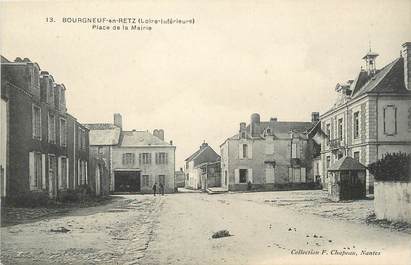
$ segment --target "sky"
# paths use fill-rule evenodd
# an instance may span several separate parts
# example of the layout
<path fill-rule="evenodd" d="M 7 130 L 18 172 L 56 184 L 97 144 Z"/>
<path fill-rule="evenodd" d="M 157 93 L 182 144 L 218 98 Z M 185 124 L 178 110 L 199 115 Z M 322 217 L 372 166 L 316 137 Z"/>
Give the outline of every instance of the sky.
<path fill-rule="evenodd" d="M 336 97 L 335 85 L 353 78 L 364 64 L 361 59 L 370 47 L 378 54 L 377 69 L 399 57 L 402 43 L 411 40 L 411 0 L 338 1 L 210 1 L 79 1 L 4 1 L 0 2 L 0 53 L 10 60 L 27 57 L 39 64 L 41 69 L 50 72 L 58 83 L 65 83 L 68 112 L 84 123 L 112 122 L 114 112 L 122 113 L 124 129 L 149 130 L 164 129 L 166 141 L 172 140 L 176 146 L 176 167 L 182 166 L 184 159 L 197 150 L 204 140 L 218 152 L 224 140 L 238 132 L 240 122 L 249 122 L 251 113 L 259 113 L 263 121 L 275 116 L 280 121 L 310 121 L 311 112 L 325 113 Z M 63 23 L 62 18 L 84 18 L 101 17 L 118 18 L 125 17 L 149 19 L 173 18 L 194 19 L 194 24 L 176 25 L 152 25 L 152 31 L 100 30 L 92 29 L 93 23 Z M 46 22 L 50 17 L 54 19 L 54 23 Z"/>

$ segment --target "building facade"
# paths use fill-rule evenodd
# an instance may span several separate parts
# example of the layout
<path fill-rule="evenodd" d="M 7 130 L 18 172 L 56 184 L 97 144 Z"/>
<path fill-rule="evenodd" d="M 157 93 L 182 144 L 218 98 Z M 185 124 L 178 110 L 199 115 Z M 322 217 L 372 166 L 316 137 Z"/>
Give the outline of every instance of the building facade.
<path fill-rule="evenodd" d="M 201 189 L 205 190 L 208 185 L 207 180 L 208 182 L 208 174 L 206 170 L 209 167 L 208 164 L 212 164 L 216 162 L 220 161 L 221 157 L 205 142 L 199 147 L 200 148 L 185 160 L 186 166 L 186 187 L 193 189 Z"/>
<path fill-rule="evenodd" d="M 128 191 L 144 193 L 151 193 L 153 185 L 156 183 L 158 188 L 163 183 L 165 193 L 172 193 L 175 189 L 175 147 L 172 142 L 168 143 L 164 141 L 164 131 L 160 129 L 153 132 L 132 130 L 133 131 L 122 131 L 120 141 L 118 145 L 113 147 L 112 156 L 112 171 L 114 178 L 114 191 Z"/>
<path fill-rule="evenodd" d="M 229 138 L 220 146 L 221 150 L 221 175 L 222 186 L 230 190 L 246 190 L 251 183 L 253 189 L 271 190 L 280 189 L 284 187 L 302 187 L 307 183 L 313 182 L 312 163 L 312 155 L 308 146 L 308 140 L 307 131 L 313 126 L 314 122 L 280 122 L 276 118 L 272 118 L 267 122 L 261 122 L 259 114 L 253 114 L 249 125 L 247 126 L 245 122 L 240 123 L 239 133 Z"/>
<path fill-rule="evenodd" d="M 138 130 L 127 131 L 123 130 L 122 117 L 119 113 L 115 113 L 113 123 L 84 124 L 90 131 L 90 151 L 93 157 L 101 159 L 106 163 L 108 170 L 109 192 L 122 192 L 151 193 L 153 185 L 163 183 L 166 193 L 174 192 L 175 188 L 175 147 L 171 141 L 168 143 L 164 141 L 164 130 L 160 129 L 156 129 L 151 133 L 147 131 L 136 131 Z M 108 189 L 104 184 L 101 188 Z"/>
<path fill-rule="evenodd" d="M 330 165 L 345 156 L 353 157 L 361 163 L 367 165 L 379 159 L 386 153 L 399 152 L 411 153 L 411 51 L 411 42 L 402 44 L 402 55 L 378 71 L 376 65 L 377 54 L 370 51 L 363 57 L 366 63 L 366 69 L 362 69 L 354 80 L 349 80 L 343 84 L 337 84 L 336 89 L 338 97 L 334 105 L 320 117 L 322 130 L 328 136 L 323 139 L 321 146 L 322 176 L 324 176 L 323 183 L 328 183 L 328 169 Z M 367 193 L 373 193 L 373 177 L 367 170 L 366 181 Z"/>
<path fill-rule="evenodd" d="M 6 195 L 6 190 L 7 168 L 7 149 L 8 145 L 7 142 L 8 138 L 7 134 L 8 130 L 8 97 L 2 95 L 0 102 L 0 135 L 0 187 L 1 185 L 0 192 L 0 199 L 2 204 Z"/>
<path fill-rule="evenodd" d="M 65 94 L 66 89 L 64 85 L 56 83 L 51 75 L 45 71 L 40 71 L 39 65 L 26 58 L 22 60 L 18 58 L 12 62 L 1 56 L 1 86 L 2 97 L 8 98 L 7 123 L 7 145 L 6 183 L 5 188 L 7 196 L 13 196 L 26 192 L 47 192 L 51 198 L 55 198 L 60 190 L 74 189 L 78 186 L 88 182 L 88 130 L 79 123 L 74 117 L 67 113 Z"/>

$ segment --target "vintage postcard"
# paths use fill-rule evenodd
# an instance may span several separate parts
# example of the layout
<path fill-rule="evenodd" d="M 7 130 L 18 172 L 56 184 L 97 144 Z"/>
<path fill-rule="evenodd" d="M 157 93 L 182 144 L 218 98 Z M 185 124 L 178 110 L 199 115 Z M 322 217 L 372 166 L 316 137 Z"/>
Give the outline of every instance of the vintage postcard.
<path fill-rule="evenodd" d="M 1 1 L 0 7 L 1 102 L 0 119 L 1 264 L 87 264 L 152 265 L 175 264 L 280 265 L 411 264 L 411 0 L 354 1 L 322 0 L 159 1 L 155 0 L 89 1 Z"/>

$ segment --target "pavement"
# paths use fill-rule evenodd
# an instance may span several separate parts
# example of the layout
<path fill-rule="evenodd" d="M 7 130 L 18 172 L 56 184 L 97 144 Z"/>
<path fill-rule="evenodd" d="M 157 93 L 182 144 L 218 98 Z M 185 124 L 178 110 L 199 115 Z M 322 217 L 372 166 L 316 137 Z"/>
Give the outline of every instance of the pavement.
<path fill-rule="evenodd" d="M 359 264 L 411 264 L 411 235 L 405 232 L 393 231 L 376 226 L 369 226 L 355 218 L 346 220 L 340 216 L 310 214 L 309 207 L 297 206 L 297 202 L 279 206 L 276 202 L 281 199 L 305 197 L 304 193 L 288 192 L 261 192 L 259 193 L 228 193 L 213 195 L 202 193 L 187 193 L 153 197 L 152 195 L 123 195 L 108 205 L 79 209 L 64 215 L 29 223 L 15 225 L 1 228 L 1 260 L 3 264 L 185 264 Z M 213 233 L 224 229 L 229 231 L 231 236 L 216 239 L 212 238 Z M 298 209 L 308 208 L 304 211 Z"/>

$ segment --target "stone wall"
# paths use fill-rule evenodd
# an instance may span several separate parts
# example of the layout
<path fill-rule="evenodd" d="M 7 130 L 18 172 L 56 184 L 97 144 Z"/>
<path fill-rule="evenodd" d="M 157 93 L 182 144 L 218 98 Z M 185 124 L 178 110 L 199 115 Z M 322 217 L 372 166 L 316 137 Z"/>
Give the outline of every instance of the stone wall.
<path fill-rule="evenodd" d="M 374 205 L 376 217 L 379 219 L 386 219 L 392 221 L 401 221 L 411 223 L 411 183 L 403 182 L 397 182 L 375 181 L 374 186 L 375 190 Z"/>

